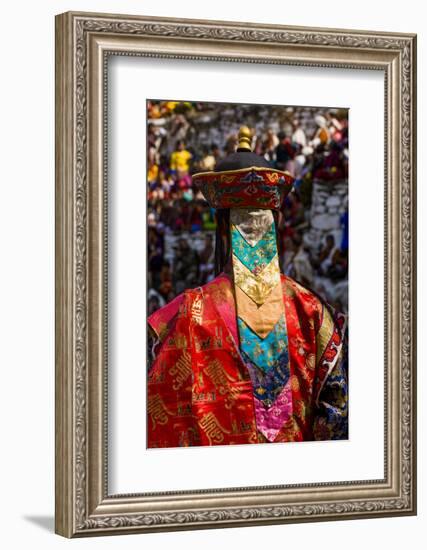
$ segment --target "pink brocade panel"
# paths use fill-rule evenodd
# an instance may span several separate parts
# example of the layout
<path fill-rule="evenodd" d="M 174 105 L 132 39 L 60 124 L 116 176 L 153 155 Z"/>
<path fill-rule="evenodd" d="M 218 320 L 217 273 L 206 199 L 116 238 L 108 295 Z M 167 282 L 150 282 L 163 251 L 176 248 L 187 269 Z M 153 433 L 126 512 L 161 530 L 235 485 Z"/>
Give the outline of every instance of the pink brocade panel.
<path fill-rule="evenodd" d="M 281 429 L 288 420 L 292 412 L 292 395 L 290 379 L 283 390 L 270 408 L 266 408 L 261 401 L 255 398 L 254 400 L 256 420 L 257 429 L 272 443 L 276 438 Z"/>

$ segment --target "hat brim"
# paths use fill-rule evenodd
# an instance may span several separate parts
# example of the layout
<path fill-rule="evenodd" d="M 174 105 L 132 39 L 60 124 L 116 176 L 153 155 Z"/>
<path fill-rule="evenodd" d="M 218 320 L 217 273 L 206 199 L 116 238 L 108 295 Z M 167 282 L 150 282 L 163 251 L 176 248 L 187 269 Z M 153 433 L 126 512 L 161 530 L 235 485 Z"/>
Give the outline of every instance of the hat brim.
<path fill-rule="evenodd" d="M 289 172 L 266 167 L 253 166 L 245 168 L 218 172 L 213 171 L 196 173 L 192 176 L 192 180 L 199 189 L 210 206 L 217 209 L 242 208 L 260 208 L 276 210 L 280 210 L 284 199 L 292 189 L 295 179 Z"/>

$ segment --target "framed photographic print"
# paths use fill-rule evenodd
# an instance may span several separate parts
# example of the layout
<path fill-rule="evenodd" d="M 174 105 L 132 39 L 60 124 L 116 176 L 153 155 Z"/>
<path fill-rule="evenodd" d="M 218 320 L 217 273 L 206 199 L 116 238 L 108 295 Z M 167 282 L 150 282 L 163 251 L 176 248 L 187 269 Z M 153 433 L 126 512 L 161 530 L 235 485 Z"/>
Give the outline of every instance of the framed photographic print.
<path fill-rule="evenodd" d="M 415 299 L 416 286 L 415 181 L 416 35 L 68 12 L 56 17 L 56 533 L 68 537 L 416 514 Z"/>

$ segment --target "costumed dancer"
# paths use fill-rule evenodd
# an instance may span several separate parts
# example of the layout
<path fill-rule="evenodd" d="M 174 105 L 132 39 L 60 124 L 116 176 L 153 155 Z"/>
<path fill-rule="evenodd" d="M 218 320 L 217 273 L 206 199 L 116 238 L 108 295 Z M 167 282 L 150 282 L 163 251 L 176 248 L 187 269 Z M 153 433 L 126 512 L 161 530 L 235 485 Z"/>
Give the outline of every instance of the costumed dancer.
<path fill-rule="evenodd" d="M 152 342 L 148 381 L 148 447 L 162 447 L 266 443 L 347 438 L 348 396 L 343 344 L 346 319 L 314 293 L 280 271 L 277 246 L 278 213 L 293 184 L 293 177 L 287 172 L 273 169 L 265 159 L 251 152 L 251 132 L 244 126 L 240 131 L 237 151 L 220 162 L 214 171 L 195 174 L 192 181 L 199 187 L 210 206 L 216 210 L 217 225 L 215 259 L 217 276 L 205 285 L 185 291 L 148 317 L 148 324 Z"/>

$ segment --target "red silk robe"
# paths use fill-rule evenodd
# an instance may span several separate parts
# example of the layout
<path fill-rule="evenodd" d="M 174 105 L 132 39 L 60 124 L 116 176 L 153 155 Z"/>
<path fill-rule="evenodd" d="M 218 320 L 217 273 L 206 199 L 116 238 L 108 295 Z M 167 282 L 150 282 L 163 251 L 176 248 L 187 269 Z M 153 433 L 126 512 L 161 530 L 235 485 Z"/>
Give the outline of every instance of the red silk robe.
<path fill-rule="evenodd" d="M 257 428 L 252 382 L 239 350 L 233 287 L 228 275 L 222 273 L 211 282 L 199 288 L 187 290 L 149 317 L 148 322 L 156 338 L 152 351 L 154 359 L 148 373 L 148 447 L 164 447 L 261 443 L 269 442 Z M 280 429 L 274 442 L 334 439 L 346 439 L 347 399 L 347 385 L 343 359 L 344 317 L 339 315 L 333 317 L 326 305 L 314 294 L 289 277 L 281 275 L 289 345 L 290 367 L 290 383 L 292 391 L 292 413 Z"/>

